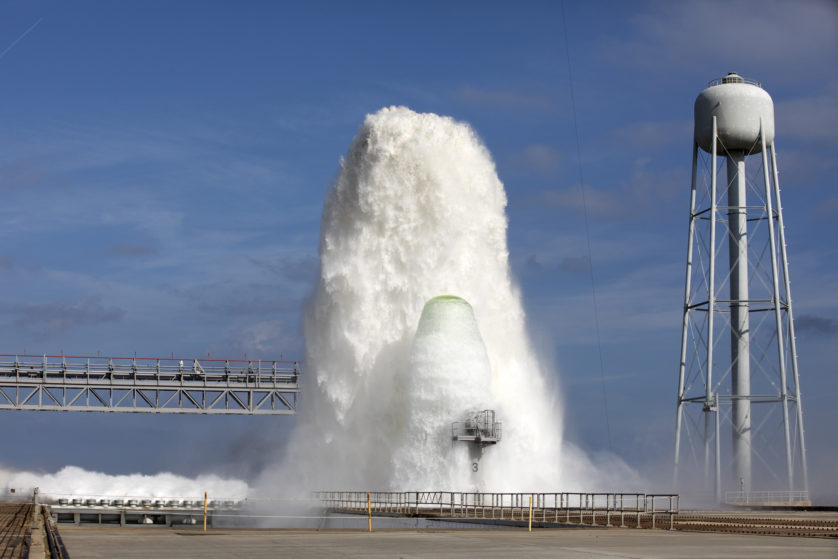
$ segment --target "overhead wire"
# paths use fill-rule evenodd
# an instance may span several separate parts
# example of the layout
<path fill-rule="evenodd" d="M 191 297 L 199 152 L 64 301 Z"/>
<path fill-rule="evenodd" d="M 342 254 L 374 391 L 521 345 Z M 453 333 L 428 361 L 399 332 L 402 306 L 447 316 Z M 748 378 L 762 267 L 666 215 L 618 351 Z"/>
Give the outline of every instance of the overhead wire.
<path fill-rule="evenodd" d="M 612 451 L 612 443 L 606 384 L 604 369 L 604 363 L 598 307 L 598 302 L 592 253 L 588 206 L 581 154 L 581 146 L 575 97 L 574 85 L 569 45 L 564 0 L 560 2 L 568 77 L 569 90 L 575 135 L 577 164 L 583 209 L 585 234 L 586 238 L 593 308 L 593 314 L 598 353 L 601 385 L 608 449 Z"/>

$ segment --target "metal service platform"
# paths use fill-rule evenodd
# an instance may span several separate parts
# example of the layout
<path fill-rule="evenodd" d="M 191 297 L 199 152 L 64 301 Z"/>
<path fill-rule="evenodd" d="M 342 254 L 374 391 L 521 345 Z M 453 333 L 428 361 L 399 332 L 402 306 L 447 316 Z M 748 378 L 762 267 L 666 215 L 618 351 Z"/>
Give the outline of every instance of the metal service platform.
<path fill-rule="evenodd" d="M 494 410 L 483 410 L 477 414 L 472 418 L 465 421 L 452 423 L 452 439 L 458 441 L 469 442 L 478 444 L 482 446 L 495 444 L 500 441 L 502 432 L 502 423 L 495 421 L 495 414 Z"/>
<path fill-rule="evenodd" d="M 297 395 L 299 391 L 299 363 L 294 361 L 205 360 L 172 358 L 132 358 L 40 355 L 0 355 L 0 409 L 20 410 L 109 412 L 267 415 L 295 414 Z"/>

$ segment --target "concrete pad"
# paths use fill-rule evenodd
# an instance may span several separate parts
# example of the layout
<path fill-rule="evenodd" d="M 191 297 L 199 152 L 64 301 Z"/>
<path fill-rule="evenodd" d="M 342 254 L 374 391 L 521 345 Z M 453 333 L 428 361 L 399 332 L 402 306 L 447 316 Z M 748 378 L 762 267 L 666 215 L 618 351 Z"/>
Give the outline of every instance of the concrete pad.
<path fill-rule="evenodd" d="M 33 514 L 30 525 L 30 545 L 28 558 L 32 559 L 45 559 L 47 551 L 45 541 L 45 535 L 43 509 L 40 505 L 33 508 Z"/>
<path fill-rule="evenodd" d="M 524 529 L 502 530 L 388 530 L 373 532 L 339 530 L 211 530 L 205 533 L 196 529 L 83 527 L 61 526 L 60 533 L 72 559 L 99 558 L 215 558 L 246 557 L 254 559 L 283 558 L 358 557 L 415 559 L 428 557 L 497 559 L 513 557 L 544 558 L 685 558 L 830 558 L 838 557 L 838 541 L 832 539 L 679 532 L 652 530 L 586 528 L 554 530 L 546 529 L 529 532 Z"/>

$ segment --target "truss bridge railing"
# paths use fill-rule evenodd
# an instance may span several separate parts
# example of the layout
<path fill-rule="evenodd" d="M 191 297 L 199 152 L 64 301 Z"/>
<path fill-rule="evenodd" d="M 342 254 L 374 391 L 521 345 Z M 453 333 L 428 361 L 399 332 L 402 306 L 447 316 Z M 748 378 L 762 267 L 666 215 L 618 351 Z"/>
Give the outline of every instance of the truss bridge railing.
<path fill-rule="evenodd" d="M 0 355 L 0 409 L 18 410 L 107 412 L 275 415 L 296 413 L 296 402 L 299 389 L 299 363 L 294 361 L 277 361 L 158 358 L 139 358 L 33 355 Z"/>

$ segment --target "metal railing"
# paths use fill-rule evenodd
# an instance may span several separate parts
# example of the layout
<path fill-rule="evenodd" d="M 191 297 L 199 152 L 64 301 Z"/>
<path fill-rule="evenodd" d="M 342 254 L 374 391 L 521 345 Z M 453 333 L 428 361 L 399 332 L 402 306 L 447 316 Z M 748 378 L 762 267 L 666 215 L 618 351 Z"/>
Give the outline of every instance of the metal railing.
<path fill-rule="evenodd" d="M 461 441 L 476 442 L 484 445 L 496 443 L 500 441 L 502 434 L 502 422 L 495 422 L 495 414 L 494 410 L 483 410 L 468 420 L 452 423 L 452 439 Z"/>
<path fill-rule="evenodd" d="M 708 86 L 713 86 L 730 83 L 742 83 L 756 86 L 762 88 L 762 86 L 760 82 L 750 78 L 747 78 L 736 75 L 737 76 L 727 76 L 720 78 L 714 79 L 709 81 Z"/>
<path fill-rule="evenodd" d="M 313 498 L 319 501 L 330 512 L 371 513 L 455 519 L 473 519 L 507 521 L 530 521 L 546 524 L 612 525 L 619 516 L 619 526 L 626 526 L 626 519 L 632 519 L 636 527 L 641 527 L 641 520 L 651 520 L 651 527 L 655 527 L 657 518 L 667 518 L 671 530 L 674 516 L 679 513 L 680 497 L 674 494 L 618 493 L 577 493 L 573 492 L 539 493 L 485 493 L 453 492 L 394 492 L 325 491 L 313 493 Z"/>
<path fill-rule="evenodd" d="M 811 504 L 809 491 L 753 491 L 749 492 L 739 491 L 729 491 L 725 493 L 725 502 L 731 504 L 754 504 L 754 505 L 775 503 L 780 504 Z"/>

